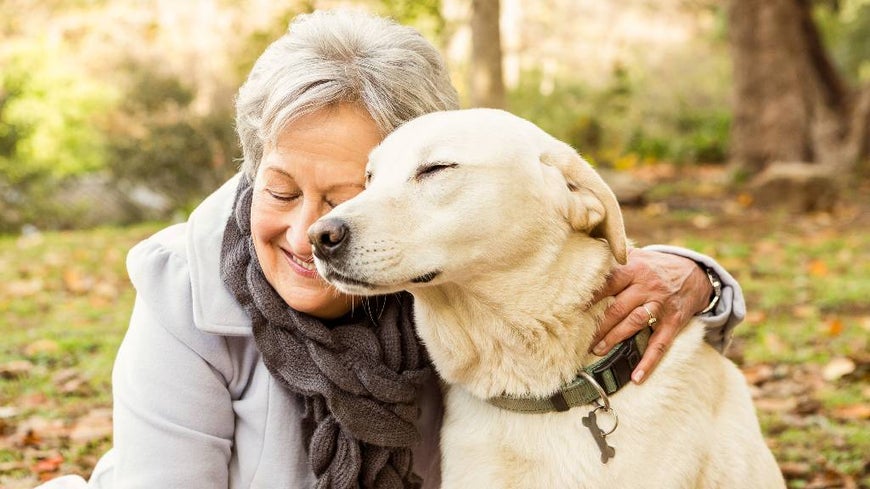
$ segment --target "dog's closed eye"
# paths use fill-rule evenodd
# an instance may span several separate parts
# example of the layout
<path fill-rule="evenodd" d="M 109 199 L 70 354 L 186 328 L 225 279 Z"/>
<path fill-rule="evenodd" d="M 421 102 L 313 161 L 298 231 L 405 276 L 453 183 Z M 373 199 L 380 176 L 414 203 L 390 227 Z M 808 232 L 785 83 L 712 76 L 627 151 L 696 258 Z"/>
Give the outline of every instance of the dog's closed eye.
<path fill-rule="evenodd" d="M 445 162 L 434 162 L 425 164 L 418 168 L 415 179 L 420 180 L 431 176 L 443 170 L 456 167 L 459 165 L 457 163 Z"/>

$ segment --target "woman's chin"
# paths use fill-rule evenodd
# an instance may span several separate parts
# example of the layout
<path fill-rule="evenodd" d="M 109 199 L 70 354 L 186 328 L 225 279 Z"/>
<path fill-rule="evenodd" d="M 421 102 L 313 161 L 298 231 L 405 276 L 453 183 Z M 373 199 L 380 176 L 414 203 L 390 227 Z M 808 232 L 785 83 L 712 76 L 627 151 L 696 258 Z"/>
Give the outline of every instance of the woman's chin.
<path fill-rule="evenodd" d="M 321 286 L 314 290 L 309 287 L 291 287 L 285 292 L 278 290 L 279 294 L 289 306 L 295 310 L 323 319 L 333 319 L 343 316 L 351 310 L 353 305 L 353 298 L 336 290 L 320 281 Z"/>

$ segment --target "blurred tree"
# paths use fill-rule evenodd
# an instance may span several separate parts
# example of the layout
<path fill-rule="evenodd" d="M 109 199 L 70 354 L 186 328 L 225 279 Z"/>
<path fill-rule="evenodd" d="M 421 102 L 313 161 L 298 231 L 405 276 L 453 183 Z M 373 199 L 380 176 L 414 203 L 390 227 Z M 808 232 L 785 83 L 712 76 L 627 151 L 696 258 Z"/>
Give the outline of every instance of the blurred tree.
<path fill-rule="evenodd" d="M 377 0 L 379 13 L 390 17 L 403 24 L 412 25 L 443 48 L 448 34 L 447 23 L 442 13 L 442 0 Z"/>
<path fill-rule="evenodd" d="M 472 34 L 472 54 L 470 70 L 471 82 L 471 105 L 477 107 L 483 107 L 504 108 L 506 104 L 505 99 L 505 89 L 503 76 L 501 40 L 499 20 L 500 16 L 500 5 L 499 0 L 472 0 L 471 30 Z"/>
<path fill-rule="evenodd" d="M 103 169 L 107 162 L 106 140 L 99 127 L 106 113 L 115 106 L 117 94 L 101 80 L 89 78 L 69 60 L 69 51 L 62 45 L 41 39 L 30 43 L 6 42 L 6 52 L 0 53 L 0 160 L 0 232 L 18 228 L 25 223 L 37 222 L 43 216 L 67 210 L 53 201 L 64 182 L 85 174 Z"/>
<path fill-rule="evenodd" d="M 735 103 L 731 137 L 731 156 L 740 169 L 750 175 L 757 174 L 776 161 L 809 162 L 825 165 L 830 174 L 842 176 L 845 182 L 868 155 L 870 134 L 870 86 L 852 88 L 834 64 L 825 46 L 813 16 L 814 3 L 810 0 L 729 0 L 728 9 L 730 41 L 734 66 Z"/>
<path fill-rule="evenodd" d="M 104 139 L 95 124 L 100 115 L 112 107 L 116 96 L 111 89 L 98 81 L 88 78 L 65 62 L 66 52 L 45 42 L 31 45 L 17 45 L 9 56 L 2 59 L 3 68 L 0 72 L 0 177 L 14 184 L 20 183 L 34 174 L 42 174 L 52 178 L 61 178 L 99 169 L 105 165 Z"/>
<path fill-rule="evenodd" d="M 173 209 L 184 208 L 196 202 L 235 172 L 234 158 L 238 156 L 235 135 L 232 128 L 232 107 L 229 103 L 212 107 L 210 112 L 201 116 L 191 106 L 196 88 L 183 82 L 178 75 L 163 71 L 159 67 L 129 60 L 121 66 L 127 78 L 121 109 L 115 113 L 112 126 L 108 131 L 109 172 L 119 188 L 130 189 L 143 186 L 169 200 Z"/>

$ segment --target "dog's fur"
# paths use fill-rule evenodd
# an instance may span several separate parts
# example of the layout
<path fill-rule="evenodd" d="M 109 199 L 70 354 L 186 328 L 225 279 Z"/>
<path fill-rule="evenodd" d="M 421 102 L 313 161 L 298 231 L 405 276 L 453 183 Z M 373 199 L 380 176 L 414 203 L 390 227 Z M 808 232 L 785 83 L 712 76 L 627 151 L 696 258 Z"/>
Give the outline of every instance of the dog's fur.
<path fill-rule="evenodd" d="M 476 109 L 429 114 L 407 123 L 385 139 L 369 157 L 367 190 L 322 218 L 348 226 L 343 247 L 329 255 L 315 253 L 318 272 L 345 293 L 373 295 L 408 289 L 415 297 L 415 323 L 439 374 L 450 385 L 442 434 L 443 488 L 779 488 L 785 486 L 773 457 L 764 443 L 745 382 L 737 368 L 703 341 L 703 325 L 694 322 L 680 334 L 656 370 L 643 385 L 628 385 L 610 398 L 619 417 L 619 427 L 606 441 L 616 449 L 615 458 L 602 465 L 598 447 L 581 420 L 593 406 L 576 407 L 564 413 L 520 414 L 495 408 L 483 400 L 502 394 L 547 397 L 597 358 L 587 352 L 607 301 L 590 305 L 594 290 L 602 286 L 610 268 L 626 259 L 626 239 L 616 198 L 599 176 L 573 149 L 524 120 L 498 110 Z"/>

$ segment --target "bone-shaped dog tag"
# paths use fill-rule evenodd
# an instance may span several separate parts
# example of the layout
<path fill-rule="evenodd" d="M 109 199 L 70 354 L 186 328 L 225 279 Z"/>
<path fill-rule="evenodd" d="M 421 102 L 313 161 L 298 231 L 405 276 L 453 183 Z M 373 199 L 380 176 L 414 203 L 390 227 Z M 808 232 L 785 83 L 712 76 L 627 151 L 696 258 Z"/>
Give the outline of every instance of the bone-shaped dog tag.
<path fill-rule="evenodd" d="M 601 462 L 606 464 L 609 459 L 615 456 L 615 448 L 606 444 L 606 436 L 610 433 L 606 433 L 598 426 L 596 412 L 602 407 L 599 407 L 591 411 L 587 416 L 582 418 L 582 424 L 589 429 L 601 453 Z"/>

